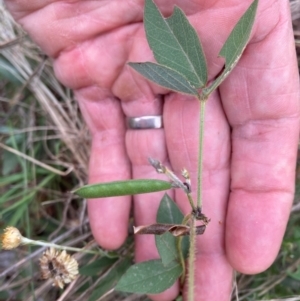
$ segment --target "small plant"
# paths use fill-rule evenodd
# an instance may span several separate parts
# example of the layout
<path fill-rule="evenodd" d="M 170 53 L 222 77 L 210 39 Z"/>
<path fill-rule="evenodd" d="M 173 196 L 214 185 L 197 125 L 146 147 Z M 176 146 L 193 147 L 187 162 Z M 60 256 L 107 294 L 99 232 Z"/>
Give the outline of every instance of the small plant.
<path fill-rule="evenodd" d="M 209 97 L 218 87 L 235 67 L 245 48 L 250 36 L 256 13 L 258 0 L 253 1 L 250 6 L 233 29 L 220 51 L 219 55 L 225 59 L 225 65 L 220 75 L 212 83 L 207 83 L 208 74 L 206 61 L 202 47 L 196 32 L 180 8 L 175 7 L 172 15 L 168 18 L 164 18 L 152 0 L 145 0 L 144 22 L 147 39 L 155 58 L 158 63 L 147 62 L 143 63 L 128 63 L 131 67 L 151 81 L 170 90 L 195 96 L 199 100 L 200 106 L 198 169 L 197 194 L 197 201 L 193 199 L 191 193 L 192 189 L 189 175 L 187 170 L 183 170 L 182 174 L 184 181 L 180 180 L 172 171 L 155 159 L 149 158 L 149 162 L 158 172 L 166 175 L 170 181 L 152 180 L 147 179 L 122 181 L 89 185 L 77 189 L 73 192 L 84 198 L 98 198 L 112 196 L 130 195 L 167 190 L 173 188 L 179 188 L 184 191 L 191 206 L 191 212 L 184 216 L 170 197 L 166 193 L 161 202 L 157 214 L 157 223 L 135 227 L 135 234 L 156 234 L 156 245 L 161 258 L 136 264 L 130 267 L 114 289 L 127 292 L 154 294 L 162 292 L 168 288 L 179 278 L 184 282 L 186 274 L 185 259 L 188 258 L 188 300 L 194 300 L 194 265 L 196 249 L 195 244 L 197 235 L 203 234 L 210 220 L 203 212 L 202 207 L 203 202 L 202 195 L 203 142 L 204 130 L 205 105 Z M 196 225 L 196 221 L 201 221 L 201 225 Z"/>

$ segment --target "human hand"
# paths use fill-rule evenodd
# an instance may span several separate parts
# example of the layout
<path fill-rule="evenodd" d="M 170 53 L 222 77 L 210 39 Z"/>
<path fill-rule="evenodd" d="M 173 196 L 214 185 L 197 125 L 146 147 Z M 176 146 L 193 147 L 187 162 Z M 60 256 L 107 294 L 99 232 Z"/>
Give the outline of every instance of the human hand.
<path fill-rule="evenodd" d="M 287 1 L 268 0 L 260 2 L 252 38 L 236 68 L 220 88 L 208 101 L 206 111 L 203 186 L 204 212 L 212 220 L 203 236 L 198 238 L 198 245 L 195 296 L 200 300 L 229 300 L 233 269 L 246 273 L 257 273 L 267 268 L 273 261 L 278 252 L 288 218 L 294 190 L 294 171 L 299 131 L 299 99 L 298 73 Z M 147 161 L 147 157 L 153 157 L 168 165 L 178 173 L 184 167 L 190 170 L 194 192 L 197 174 L 199 105 L 196 99 L 167 91 L 147 81 L 125 64 L 129 61 L 136 62 L 154 60 L 147 44 L 142 23 L 143 1 L 44 1 L 6 0 L 7 5 L 16 19 L 49 56 L 53 58 L 55 73 L 61 82 L 74 90 L 82 112 L 92 134 L 92 143 L 89 176 L 90 182 L 102 182 L 133 178 L 159 178 Z M 250 6 L 250 1 L 205 1 L 200 4 L 187 1 L 157 0 L 157 4 L 165 16 L 171 13 L 174 2 L 184 10 L 200 35 L 210 70 L 209 79 L 213 79 L 222 69 L 223 61 L 217 55 L 228 34 L 244 11 Z M 120 197 L 100 200 L 90 200 L 88 204 L 91 226 L 96 240 L 105 248 L 118 248 L 126 239 L 131 197 Z M 157 209 L 162 193 L 134 196 L 135 221 L 137 225 L 153 223 Z M 164 129 L 154 130 L 126 130 L 125 117 L 153 115 L 164 115 Z M 139 261 L 157 257 L 153 237 L 139 235 L 136 239 L 136 259 Z M 187 199 L 181 191 L 172 191 L 171 195 L 185 213 L 189 211 Z M 179 288 L 178 283 L 164 293 L 154 296 L 154 300 L 170 300 L 177 295 Z"/>

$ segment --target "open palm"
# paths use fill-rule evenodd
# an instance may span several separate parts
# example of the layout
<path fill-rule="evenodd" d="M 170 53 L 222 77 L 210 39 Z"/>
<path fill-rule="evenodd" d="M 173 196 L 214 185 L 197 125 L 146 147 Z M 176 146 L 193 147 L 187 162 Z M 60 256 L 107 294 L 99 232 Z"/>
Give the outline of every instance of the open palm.
<path fill-rule="evenodd" d="M 294 173 L 299 132 L 299 96 L 298 75 L 289 10 L 287 1 L 266 0 L 259 3 L 258 12 L 251 40 L 236 68 L 219 89 L 208 101 L 205 120 L 205 135 L 203 185 L 204 212 L 212 220 L 204 235 L 198 238 L 198 245 L 195 294 L 196 300 L 227 301 L 230 295 L 233 269 L 246 273 L 257 273 L 267 268 L 277 255 L 287 222 L 294 192 Z M 197 175 L 199 104 L 194 98 L 173 93 L 147 81 L 125 64 L 129 61 L 154 61 L 146 40 L 142 21 L 144 0 L 51 1 L 6 0 L 7 6 L 15 18 L 47 54 L 52 57 L 56 75 L 61 82 L 74 90 L 82 112 L 92 134 L 92 143 L 89 173 L 90 183 L 133 178 L 159 178 L 147 161 L 148 157 L 156 158 L 178 173 L 184 167 L 190 171 L 194 192 Z M 231 30 L 251 2 L 238 0 L 212 1 L 156 0 L 157 4 L 165 16 L 171 15 L 174 3 L 183 9 L 200 36 L 208 63 L 209 79 L 213 79 L 221 70 L 224 60 L 216 57 Z M 131 202 L 130 196 L 98 200 L 90 200 L 88 204 L 90 221 L 94 236 L 102 247 L 111 249 L 119 247 L 125 241 Z M 135 223 L 139 225 L 152 223 L 155 219 L 157 209 L 162 193 L 134 196 Z M 125 116 L 163 115 L 165 128 L 153 130 L 126 130 Z M 139 261 L 158 257 L 152 236 L 138 236 L 136 240 L 136 258 Z M 183 192 L 175 190 L 170 193 L 185 213 L 191 209 Z M 172 300 L 177 294 L 180 286 L 176 283 L 172 288 L 161 294 L 151 297 L 156 300 Z"/>

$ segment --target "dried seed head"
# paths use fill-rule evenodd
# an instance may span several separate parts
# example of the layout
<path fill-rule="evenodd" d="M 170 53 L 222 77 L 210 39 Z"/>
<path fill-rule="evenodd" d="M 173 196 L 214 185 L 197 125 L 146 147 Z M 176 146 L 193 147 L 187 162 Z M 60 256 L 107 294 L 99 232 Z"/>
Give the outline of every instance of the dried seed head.
<path fill-rule="evenodd" d="M 165 173 L 166 171 L 166 167 L 164 165 L 163 166 L 161 162 L 157 160 L 152 158 L 148 158 L 149 163 L 155 168 L 158 173 Z"/>
<path fill-rule="evenodd" d="M 188 191 L 191 192 L 191 181 L 190 176 L 188 170 L 184 168 L 182 171 L 182 176 L 185 178 L 186 182 L 184 183 L 187 188 Z"/>
<path fill-rule="evenodd" d="M 190 176 L 188 170 L 185 168 L 183 168 L 181 172 L 182 175 L 186 180 L 190 180 Z"/>
<path fill-rule="evenodd" d="M 41 277 L 44 279 L 52 278 L 53 282 L 53 286 L 59 287 L 62 289 L 66 283 L 70 283 L 72 281 L 77 277 L 78 273 L 78 263 L 71 255 L 67 254 L 65 250 L 61 252 L 62 251 L 55 250 L 54 248 L 50 248 L 44 252 L 40 259 Z"/>
<path fill-rule="evenodd" d="M 174 172 L 169 169 L 165 166 L 159 161 L 155 159 L 151 158 L 148 158 L 149 163 L 155 168 L 158 173 L 162 173 L 166 175 L 171 181 L 172 187 L 175 188 L 179 188 L 183 189 L 186 194 L 189 194 L 190 192 L 190 184 L 188 183 L 183 183 L 174 173 Z"/>
<path fill-rule="evenodd" d="M 21 234 L 17 228 L 9 226 L 4 229 L 4 233 L 2 234 L 0 238 L 2 246 L 3 249 L 8 250 L 13 249 L 17 247 L 21 244 L 23 238 Z"/>

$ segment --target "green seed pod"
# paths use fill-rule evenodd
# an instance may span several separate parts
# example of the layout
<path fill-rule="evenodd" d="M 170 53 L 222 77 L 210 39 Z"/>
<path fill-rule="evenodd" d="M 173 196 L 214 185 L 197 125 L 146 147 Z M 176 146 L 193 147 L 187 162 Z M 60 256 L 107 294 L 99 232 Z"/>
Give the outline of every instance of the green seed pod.
<path fill-rule="evenodd" d="M 99 198 L 116 196 L 131 195 L 147 193 L 161 191 L 170 189 L 172 186 L 170 182 L 160 180 L 150 179 L 140 179 L 136 180 L 118 181 L 104 183 L 100 183 L 88 185 L 81 187 L 72 192 L 82 197 L 85 198 Z"/>

